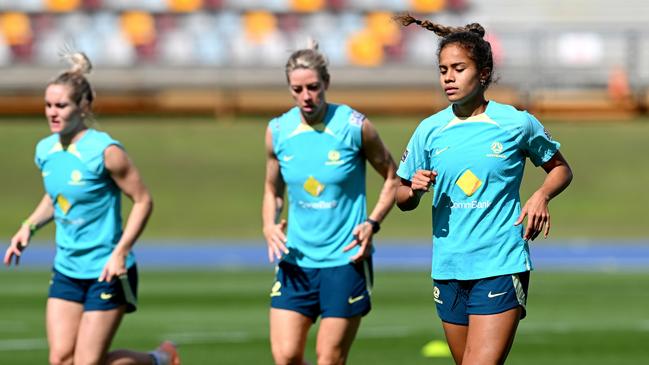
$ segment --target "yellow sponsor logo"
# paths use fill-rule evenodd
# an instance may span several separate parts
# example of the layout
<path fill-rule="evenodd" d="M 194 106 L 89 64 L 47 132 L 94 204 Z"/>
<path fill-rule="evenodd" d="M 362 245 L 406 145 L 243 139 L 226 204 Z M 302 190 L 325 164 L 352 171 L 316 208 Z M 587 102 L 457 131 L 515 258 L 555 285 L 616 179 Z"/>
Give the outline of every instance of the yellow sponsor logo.
<path fill-rule="evenodd" d="M 282 285 L 281 284 L 279 281 L 276 281 L 271 290 L 270 297 L 282 296 L 280 290 Z"/>
<path fill-rule="evenodd" d="M 304 189 L 311 195 L 315 197 L 319 196 L 325 188 L 325 185 L 321 183 L 316 179 L 312 176 L 310 176 L 305 182 L 303 186 Z"/>
<path fill-rule="evenodd" d="M 108 300 L 112 298 L 113 296 L 113 294 L 109 293 L 102 292 L 100 295 L 100 299 L 104 300 Z"/>
<path fill-rule="evenodd" d="M 56 199 L 57 204 L 63 212 L 65 214 L 67 214 L 71 207 L 71 205 L 70 203 L 63 195 L 59 194 Z"/>
<path fill-rule="evenodd" d="M 467 196 L 471 196 L 479 189 L 482 184 L 482 182 L 471 170 L 467 169 L 457 181 L 456 184 Z"/>

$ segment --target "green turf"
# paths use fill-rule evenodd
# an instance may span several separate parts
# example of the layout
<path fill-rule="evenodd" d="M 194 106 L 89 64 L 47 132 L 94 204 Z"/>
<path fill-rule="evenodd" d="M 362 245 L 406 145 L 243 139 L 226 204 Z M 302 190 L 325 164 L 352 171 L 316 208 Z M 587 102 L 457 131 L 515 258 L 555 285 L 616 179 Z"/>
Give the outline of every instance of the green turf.
<path fill-rule="evenodd" d="M 140 308 L 135 314 L 127 316 L 118 334 L 114 347 L 150 349 L 163 339 L 170 338 L 180 343 L 184 364 L 271 364 L 268 344 L 267 315 L 268 294 L 272 279 L 272 269 L 265 272 L 227 271 L 193 272 L 157 272 L 144 270 L 141 275 Z M 531 283 L 528 318 L 522 322 L 508 364 L 540 365 L 553 364 L 643 364 L 649 356 L 649 313 L 646 309 L 649 293 L 640 289 L 649 287 L 649 275 L 634 273 L 560 273 L 534 272 Z M 374 309 L 364 321 L 350 357 L 349 364 L 451 364 L 450 358 L 426 359 L 420 353 L 422 346 L 432 339 L 444 339 L 435 313 L 427 272 L 394 272 L 378 271 L 373 296 Z M 49 275 L 46 271 L 4 271 L 0 277 L 3 294 L 0 303 L 0 359 L 11 359 L 13 365 L 46 363 L 43 317 L 46 287 Z M 308 358 L 314 360 L 314 339 L 311 335 L 308 346 Z"/>
<path fill-rule="evenodd" d="M 161 118 L 102 119 L 100 127 L 109 132 L 124 143 L 152 192 L 156 203 L 154 213 L 144 238 L 260 238 L 260 208 L 264 170 L 264 120 L 259 117 L 216 122 L 208 119 L 168 119 Z M 646 208 L 649 204 L 649 196 L 644 193 L 649 176 L 646 159 L 649 154 L 649 122 L 645 120 L 623 123 L 570 123 L 546 122 L 554 137 L 563 144 L 562 151 L 574 168 L 575 180 L 564 194 L 551 203 L 553 238 L 636 238 L 649 236 L 649 227 L 646 223 Z M 0 170 L 4 172 L 0 185 L 3 195 L 0 217 L 0 236 L 9 237 L 38 201 L 42 193 L 41 179 L 33 163 L 33 147 L 37 140 L 48 133 L 45 123 L 42 119 L 21 119 L 13 122 L 0 120 L 0 141 L 6 154 L 0 161 Z M 427 237 L 431 234 L 429 196 L 415 212 L 404 213 L 393 211 L 380 232 L 383 237 Z M 416 125 L 416 118 L 376 119 L 377 128 L 397 160 Z M 539 185 L 544 175 L 542 170 L 529 165 L 522 189 L 523 200 Z M 373 207 L 380 181 L 371 170 L 369 176 L 369 202 Z M 52 237 L 49 231 L 41 234 L 40 238 Z"/>

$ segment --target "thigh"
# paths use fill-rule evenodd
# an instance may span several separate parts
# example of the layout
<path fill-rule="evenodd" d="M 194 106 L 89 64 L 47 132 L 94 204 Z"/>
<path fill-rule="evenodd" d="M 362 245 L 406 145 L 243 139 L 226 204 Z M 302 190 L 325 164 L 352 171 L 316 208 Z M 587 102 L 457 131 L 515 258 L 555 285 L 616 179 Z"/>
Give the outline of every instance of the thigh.
<path fill-rule="evenodd" d="M 469 293 L 474 281 L 444 280 L 434 280 L 433 293 L 433 298 L 435 302 L 437 313 L 441 320 L 445 323 L 466 326 L 469 322 L 467 310 L 467 302 L 469 297 Z"/>
<path fill-rule="evenodd" d="M 122 318 L 126 310 L 126 304 L 112 310 L 94 311 L 85 311 L 82 316 L 77 338 L 75 356 L 75 364 L 87 364 L 100 363 L 104 357 L 120 324 Z"/>
<path fill-rule="evenodd" d="M 530 272 L 522 272 L 522 273 L 503 275 L 476 280 L 474 285 L 471 290 L 467 306 L 467 313 L 479 315 L 495 314 L 500 313 L 516 308 L 520 308 L 521 319 L 525 317 L 526 311 L 525 309 L 526 305 Z"/>
<path fill-rule="evenodd" d="M 501 313 L 488 315 L 470 315 L 468 330 L 466 347 L 463 362 L 464 365 L 478 364 L 500 364 L 504 363 L 513 342 L 516 330 L 520 319 L 522 308 L 518 307 Z"/>
<path fill-rule="evenodd" d="M 318 363 L 327 364 L 344 364 L 361 322 L 361 315 L 350 318 L 341 318 L 329 317 L 321 319 L 320 327 L 318 332 L 316 350 L 318 358 Z"/>
<path fill-rule="evenodd" d="M 272 309 L 281 309 L 296 312 L 311 319 L 311 323 L 315 322 L 321 311 L 320 303 L 318 294 L 320 290 L 320 269 L 302 268 L 298 266 L 282 261 L 277 267 L 275 278 L 270 294 Z"/>
<path fill-rule="evenodd" d="M 321 309 L 321 315 L 323 319 L 331 317 L 340 318 L 351 318 L 368 314 L 371 309 L 372 267 L 372 263 L 371 258 L 360 262 L 341 266 L 321 269 L 320 276 L 320 290 L 319 294 Z"/>
<path fill-rule="evenodd" d="M 276 364 L 301 364 L 303 360 L 305 346 L 308 332 L 313 322 L 312 318 L 295 311 L 276 308 L 271 308 L 269 317 L 270 323 L 270 337 L 272 353 Z"/>
<path fill-rule="evenodd" d="M 445 322 L 442 322 L 445 335 L 448 345 L 454 360 L 456 364 L 462 364 L 464 352 L 465 352 L 467 337 L 468 330 L 468 326 Z"/>
<path fill-rule="evenodd" d="M 47 336 L 50 354 L 50 361 L 56 363 L 72 363 L 78 331 L 83 313 L 83 304 L 58 298 L 49 298 L 47 302 L 46 313 L 46 324 Z"/>
<path fill-rule="evenodd" d="M 104 311 L 116 309 L 126 305 L 126 313 L 130 313 L 135 311 L 137 307 L 137 296 L 138 276 L 136 264 L 127 270 L 127 275 L 114 278 L 110 282 L 106 281 L 100 282 L 96 280 L 89 280 L 86 298 L 85 296 L 84 307 L 86 311 Z"/>

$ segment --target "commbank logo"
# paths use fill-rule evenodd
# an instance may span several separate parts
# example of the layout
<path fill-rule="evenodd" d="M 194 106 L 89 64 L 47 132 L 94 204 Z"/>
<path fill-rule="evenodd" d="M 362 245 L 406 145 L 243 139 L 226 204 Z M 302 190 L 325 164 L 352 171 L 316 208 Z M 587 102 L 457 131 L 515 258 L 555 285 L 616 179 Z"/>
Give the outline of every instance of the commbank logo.
<path fill-rule="evenodd" d="M 325 188 L 325 185 L 321 183 L 316 179 L 312 176 L 308 176 L 310 177 L 305 181 L 306 182 L 302 185 L 306 192 L 315 197 L 318 197 L 322 192 Z"/>
<path fill-rule="evenodd" d="M 67 214 L 71 207 L 71 204 L 63 195 L 59 194 L 56 199 L 56 202 L 57 204 L 64 214 Z"/>
<path fill-rule="evenodd" d="M 482 181 L 468 168 L 460 177 L 455 184 L 468 196 L 473 195 L 482 185 Z"/>

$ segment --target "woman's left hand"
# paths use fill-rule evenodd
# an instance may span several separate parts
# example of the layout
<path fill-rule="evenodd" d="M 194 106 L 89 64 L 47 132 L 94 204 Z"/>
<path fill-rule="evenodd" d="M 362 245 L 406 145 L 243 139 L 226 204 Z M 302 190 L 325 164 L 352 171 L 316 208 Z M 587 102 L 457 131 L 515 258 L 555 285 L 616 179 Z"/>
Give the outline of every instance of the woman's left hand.
<path fill-rule="evenodd" d="M 360 247 L 356 255 L 352 256 L 349 260 L 355 263 L 366 259 L 371 256 L 372 238 L 373 234 L 372 225 L 367 222 L 363 222 L 355 227 L 353 231 L 353 236 L 356 238 L 342 250 L 346 252 L 357 246 L 361 246 Z"/>
<path fill-rule="evenodd" d="M 522 209 L 519 217 L 514 225 L 516 226 L 522 224 L 527 215 L 527 224 L 523 235 L 523 239 L 528 240 L 533 240 L 542 232 L 544 232 L 544 238 L 547 238 L 550 230 L 550 215 L 548 207 L 549 197 L 538 190 L 531 196 Z"/>
<path fill-rule="evenodd" d="M 125 266 L 126 256 L 113 252 L 105 266 L 100 276 L 98 281 L 100 282 L 104 281 L 109 282 L 114 278 L 118 278 L 123 275 L 126 275 L 127 271 Z"/>

